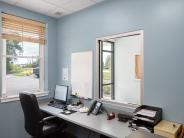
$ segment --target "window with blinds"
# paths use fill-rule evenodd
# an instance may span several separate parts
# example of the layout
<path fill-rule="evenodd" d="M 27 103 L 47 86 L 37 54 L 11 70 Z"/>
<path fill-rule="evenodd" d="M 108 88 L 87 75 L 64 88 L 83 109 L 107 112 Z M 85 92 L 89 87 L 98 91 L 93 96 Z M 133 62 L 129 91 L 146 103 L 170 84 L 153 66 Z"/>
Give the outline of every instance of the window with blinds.
<path fill-rule="evenodd" d="M 2 45 L 0 48 L 1 56 L 2 70 L 1 87 L 2 85 L 1 95 L 1 99 L 7 99 L 18 96 L 19 92 L 26 92 L 33 93 L 37 94 L 44 93 L 44 55 L 45 41 L 46 43 L 45 36 L 45 31 L 46 27 L 45 23 L 28 19 L 23 18 L 5 13 L 1 13 L 2 21 L 2 30 L 1 34 L 2 38 Z"/>
<path fill-rule="evenodd" d="M 11 40 L 24 41 L 35 43 L 40 43 L 38 44 L 44 45 L 45 43 L 45 23 L 40 22 L 31 20 L 8 14 L 4 13 L 2 13 L 2 38 L 5 39 Z"/>

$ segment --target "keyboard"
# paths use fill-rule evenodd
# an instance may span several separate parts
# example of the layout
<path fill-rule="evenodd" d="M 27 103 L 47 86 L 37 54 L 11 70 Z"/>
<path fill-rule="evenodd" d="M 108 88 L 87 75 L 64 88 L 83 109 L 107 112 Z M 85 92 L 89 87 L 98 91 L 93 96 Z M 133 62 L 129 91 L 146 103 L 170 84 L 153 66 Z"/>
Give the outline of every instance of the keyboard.
<path fill-rule="evenodd" d="M 55 107 L 56 108 L 63 109 L 67 106 L 66 105 L 59 103 L 49 103 L 48 106 Z"/>

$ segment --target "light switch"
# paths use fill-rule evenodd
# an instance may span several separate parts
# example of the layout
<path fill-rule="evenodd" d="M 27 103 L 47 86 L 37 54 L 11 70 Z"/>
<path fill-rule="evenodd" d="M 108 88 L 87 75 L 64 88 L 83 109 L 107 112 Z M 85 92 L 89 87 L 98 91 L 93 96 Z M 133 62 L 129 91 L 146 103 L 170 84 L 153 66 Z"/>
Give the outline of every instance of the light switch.
<path fill-rule="evenodd" d="M 68 81 L 68 68 L 63 68 L 62 71 L 62 77 L 64 78 L 61 78 L 65 81 Z"/>

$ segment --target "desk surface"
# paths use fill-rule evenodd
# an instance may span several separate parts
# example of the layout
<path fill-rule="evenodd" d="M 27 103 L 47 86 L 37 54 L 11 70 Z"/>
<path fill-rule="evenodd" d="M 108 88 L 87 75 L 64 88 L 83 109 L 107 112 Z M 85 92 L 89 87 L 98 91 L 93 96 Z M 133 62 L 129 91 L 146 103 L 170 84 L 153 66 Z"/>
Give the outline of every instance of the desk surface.
<path fill-rule="evenodd" d="M 164 137 L 150 133 L 142 130 L 138 130 L 134 132 L 129 136 L 126 138 L 166 138 Z"/>
<path fill-rule="evenodd" d="M 61 109 L 56 109 L 58 108 L 51 107 L 46 104 L 41 104 L 40 107 L 40 109 L 52 115 L 56 116 L 65 120 L 73 123 L 91 130 L 101 134 L 105 135 L 109 137 L 116 138 L 124 138 L 131 134 L 132 132 L 130 128 L 128 128 L 128 123 L 119 122 L 117 118 L 116 118 L 112 120 L 107 120 L 106 115 L 107 114 L 100 114 L 96 116 L 91 114 L 88 117 L 86 113 L 81 113 L 77 112 L 70 115 L 64 115 L 60 113 L 61 111 Z"/>

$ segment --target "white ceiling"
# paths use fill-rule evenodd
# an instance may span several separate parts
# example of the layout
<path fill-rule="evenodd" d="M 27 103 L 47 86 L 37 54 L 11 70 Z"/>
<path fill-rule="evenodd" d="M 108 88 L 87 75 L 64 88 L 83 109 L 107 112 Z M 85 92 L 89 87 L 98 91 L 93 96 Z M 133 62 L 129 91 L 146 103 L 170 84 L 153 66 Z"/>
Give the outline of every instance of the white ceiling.
<path fill-rule="evenodd" d="M 83 9 L 89 7 L 105 0 L 0 0 L 6 3 L 17 6 L 33 11 L 53 17 L 58 18 L 62 17 Z"/>

